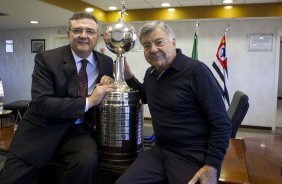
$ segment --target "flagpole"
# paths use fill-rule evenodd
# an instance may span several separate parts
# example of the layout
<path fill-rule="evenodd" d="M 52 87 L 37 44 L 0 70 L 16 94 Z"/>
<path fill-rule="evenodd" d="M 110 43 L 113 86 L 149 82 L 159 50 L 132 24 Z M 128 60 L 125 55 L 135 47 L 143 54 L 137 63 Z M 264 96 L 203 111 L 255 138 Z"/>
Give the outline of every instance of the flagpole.
<path fill-rule="evenodd" d="M 230 26 L 229 22 L 226 26 L 225 32 L 225 36 L 226 36 L 228 31 L 229 31 Z"/>
<path fill-rule="evenodd" d="M 196 30 L 194 34 L 194 41 L 193 46 L 192 53 L 191 57 L 196 60 L 198 60 L 198 48 L 197 50 L 198 42 L 198 36 L 199 26 L 199 22 L 198 19 L 196 23 L 195 27 L 196 26 L 195 30 Z"/>
<path fill-rule="evenodd" d="M 199 21 L 197 19 L 196 25 L 196 29 L 198 35 L 199 27 Z"/>
<path fill-rule="evenodd" d="M 226 91 L 226 96 L 225 96 L 228 107 L 230 107 L 230 102 L 229 98 L 228 89 L 227 90 L 228 84 L 227 85 L 228 81 L 226 79 L 225 83 Z M 230 26 L 229 22 L 226 26 L 225 33 L 225 42 L 226 40 L 227 33 L 229 30 Z M 228 79 L 228 69 L 226 66 L 225 70 L 224 75 L 224 78 Z M 226 78 L 225 76 L 226 74 L 227 76 Z"/>

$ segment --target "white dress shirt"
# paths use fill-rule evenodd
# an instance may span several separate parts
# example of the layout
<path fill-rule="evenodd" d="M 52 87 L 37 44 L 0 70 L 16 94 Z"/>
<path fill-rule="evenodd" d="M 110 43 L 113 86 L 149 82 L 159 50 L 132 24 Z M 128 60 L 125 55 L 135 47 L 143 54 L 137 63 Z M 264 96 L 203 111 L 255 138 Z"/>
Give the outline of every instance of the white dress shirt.
<path fill-rule="evenodd" d="M 77 71 L 78 74 L 79 72 L 79 71 L 82 66 L 81 60 L 86 59 L 88 60 L 87 69 L 86 67 L 87 72 L 88 82 L 88 95 L 91 95 L 95 87 L 99 73 L 97 62 L 92 51 L 88 58 L 83 58 L 79 57 L 72 49 L 72 51 L 76 65 Z M 88 100 L 86 97 L 86 101 L 85 112 L 87 112 L 89 108 L 88 105 Z M 74 123 L 77 124 L 81 123 L 81 119 L 79 119 Z"/>

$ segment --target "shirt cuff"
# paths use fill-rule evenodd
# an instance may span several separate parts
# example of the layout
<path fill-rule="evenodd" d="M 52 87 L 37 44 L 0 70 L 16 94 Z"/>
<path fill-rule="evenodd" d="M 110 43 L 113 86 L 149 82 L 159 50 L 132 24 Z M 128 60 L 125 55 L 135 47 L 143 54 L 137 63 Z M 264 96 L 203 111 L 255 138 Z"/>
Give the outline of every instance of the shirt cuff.
<path fill-rule="evenodd" d="M 85 113 L 86 112 L 87 112 L 89 108 L 88 103 L 88 98 L 86 98 Z"/>
<path fill-rule="evenodd" d="M 220 172 L 222 163 L 222 160 L 214 157 L 208 156 L 207 157 L 205 161 L 205 165 L 207 165 L 215 167 L 218 171 L 219 172 Z"/>
<path fill-rule="evenodd" d="M 128 85 L 130 86 L 131 84 L 135 84 L 136 82 L 137 81 L 138 81 L 133 74 L 132 78 L 125 80 Z"/>

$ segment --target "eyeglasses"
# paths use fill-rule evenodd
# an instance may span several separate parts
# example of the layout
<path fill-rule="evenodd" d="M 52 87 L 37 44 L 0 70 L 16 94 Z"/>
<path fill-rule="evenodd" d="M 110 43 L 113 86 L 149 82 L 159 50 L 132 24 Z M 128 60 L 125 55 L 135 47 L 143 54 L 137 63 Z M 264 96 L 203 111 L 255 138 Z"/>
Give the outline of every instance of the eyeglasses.
<path fill-rule="evenodd" d="M 159 40 L 153 40 L 155 41 L 148 43 L 150 42 L 145 42 L 141 45 L 143 45 L 144 51 L 148 51 L 151 50 L 152 46 L 153 45 L 158 48 L 160 48 L 164 46 L 166 44 L 167 40 L 157 39 Z"/>
<path fill-rule="evenodd" d="M 88 29 L 74 28 L 75 29 L 70 29 L 71 32 L 75 35 L 79 35 L 83 34 L 84 30 L 86 34 L 86 35 L 91 36 L 93 36 L 98 33 L 93 29 Z"/>

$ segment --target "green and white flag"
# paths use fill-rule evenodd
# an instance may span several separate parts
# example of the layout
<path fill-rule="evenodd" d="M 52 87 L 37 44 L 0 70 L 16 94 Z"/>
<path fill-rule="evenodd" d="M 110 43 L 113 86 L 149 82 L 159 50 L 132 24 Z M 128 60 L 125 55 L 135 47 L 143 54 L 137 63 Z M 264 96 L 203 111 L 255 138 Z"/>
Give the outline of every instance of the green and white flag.
<path fill-rule="evenodd" d="M 198 31 L 196 31 L 194 35 L 194 40 L 192 54 L 192 58 L 198 60 L 198 48 L 197 50 L 198 42 Z"/>
<path fill-rule="evenodd" d="M 194 36 L 194 40 L 192 54 L 192 58 L 198 60 L 198 37 L 199 25 L 199 21 L 197 21 L 196 24 L 196 30 Z"/>

